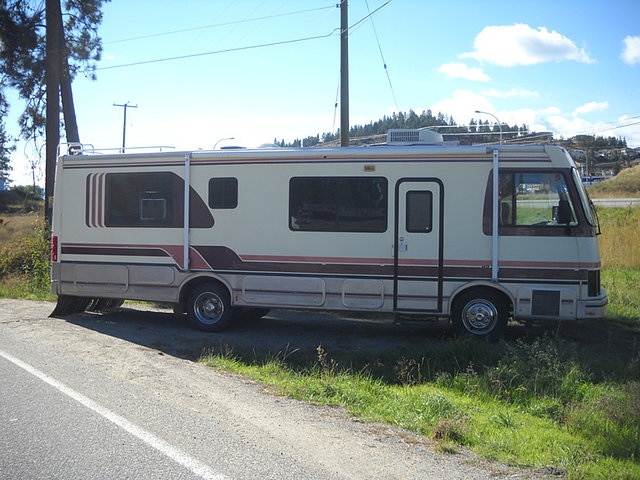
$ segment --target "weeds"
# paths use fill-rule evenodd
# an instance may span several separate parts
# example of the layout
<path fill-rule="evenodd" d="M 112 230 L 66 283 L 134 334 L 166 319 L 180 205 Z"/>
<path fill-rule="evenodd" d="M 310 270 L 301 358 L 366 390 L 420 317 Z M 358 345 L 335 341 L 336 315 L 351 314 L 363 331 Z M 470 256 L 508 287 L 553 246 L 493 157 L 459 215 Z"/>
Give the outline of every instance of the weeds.
<path fill-rule="evenodd" d="M 630 207 L 626 208 L 598 208 L 598 214 L 603 232 L 599 237 L 599 241 L 603 268 L 640 269 L 640 235 L 640 207 Z"/>
<path fill-rule="evenodd" d="M 637 359 L 637 352 L 613 350 L 596 354 L 592 349 L 558 338 L 543 336 L 527 341 L 491 343 L 475 342 L 472 348 L 464 337 L 430 345 L 428 351 L 405 351 L 378 355 L 373 359 L 342 353 L 333 356 L 322 346 L 317 347 L 313 356 L 299 350 L 287 355 L 260 354 L 254 350 L 248 355 L 226 352 L 233 360 L 232 370 L 275 386 L 280 392 L 309 402 L 344 406 L 348 411 L 366 420 L 387 422 L 433 438 L 439 451 L 456 453 L 461 445 L 472 449 L 484 456 L 504 462 L 568 473 L 569 478 L 608 477 L 613 470 L 623 479 L 640 475 L 639 455 L 640 419 L 640 378 L 627 366 Z M 201 360 L 207 364 L 218 365 L 217 355 Z"/>
<path fill-rule="evenodd" d="M 41 217 L 35 216 L 28 216 L 31 225 L 25 225 L 24 218 L 14 217 L 12 223 L 20 224 L 20 233 L 10 241 L 4 242 L 0 248 L 0 279 L 6 284 L 18 283 L 19 291 L 25 292 L 26 296 L 44 296 L 49 286 L 49 248 L 50 234 L 44 227 L 44 223 Z M 3 222 L 2 228 L 9 228 L 10 222 Z"/>

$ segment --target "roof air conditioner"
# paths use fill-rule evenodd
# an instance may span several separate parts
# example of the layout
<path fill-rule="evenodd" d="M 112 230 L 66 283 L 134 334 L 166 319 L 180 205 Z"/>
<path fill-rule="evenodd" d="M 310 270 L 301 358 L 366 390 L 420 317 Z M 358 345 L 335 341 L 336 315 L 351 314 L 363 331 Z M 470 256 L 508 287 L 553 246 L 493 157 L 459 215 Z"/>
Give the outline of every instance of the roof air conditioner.
<path fill-rule="evenodd" d="M 387 133 L 387 145 L 395 145 L 399 146 L 406 145 L 443 145 L 443 136 L 435 131 L 426 129 L 390 129 Z"/>

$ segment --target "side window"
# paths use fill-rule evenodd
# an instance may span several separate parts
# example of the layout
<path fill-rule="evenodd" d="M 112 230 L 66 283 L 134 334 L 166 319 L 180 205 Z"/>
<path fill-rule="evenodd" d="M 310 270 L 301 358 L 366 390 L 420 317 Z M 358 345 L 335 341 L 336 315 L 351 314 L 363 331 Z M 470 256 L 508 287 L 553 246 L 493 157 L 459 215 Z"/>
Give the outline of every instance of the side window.
<path fill-rule="evenodd" d="M 559 172 L 509 172 L 500 174 L 499 185 L 499 225 L 504 226 L 529 226 L 542 227 L 562 225 L 577 225 L 575 209 L 571 200 L 564 175 Z"/>
<path fill-rule="evenodd" d="M 387 208 L 388 184 L 386 178 L 380 177 L 295 177 L 290 179 L 289 216 L 289 228 L 294 231 L 339 232 L 384 232 L 387 228 Z"/>
<path fill-rule="evenodd" d="M 154 172 L 150 173 L 115 173 L 106 175 L 105 200 L 105 225 L 111 227 L 144 227 L 167 226 L 172 225 L 175 214 L 175 176 L 169 172 Z"/>
<path fill-rule="evenodd" d="M 406 228 L 407 232 L 420 233 L 427 233 L 432 231 L 432 191 L 409 191 L 406 195 Z"/>
<path fill-rule="evenodd" d="M 213 209 L 233 209 L 237 207 L 238 203 L 238 182 L 236 178 L 212 178 L 209 180 L 208 199 L 209 207 Z"/>

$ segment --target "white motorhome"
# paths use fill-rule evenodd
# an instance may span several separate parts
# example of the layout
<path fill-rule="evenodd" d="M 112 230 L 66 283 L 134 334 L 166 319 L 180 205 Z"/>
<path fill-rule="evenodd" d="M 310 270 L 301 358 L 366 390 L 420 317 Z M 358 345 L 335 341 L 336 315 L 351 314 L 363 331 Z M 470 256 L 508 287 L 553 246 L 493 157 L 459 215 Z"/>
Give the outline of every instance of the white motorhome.
<path fill-rule="evenodd" d="M 208 331 L 223 331 L 237 315 L 261 315 L 274 308 L 383 312 L 420 317 L 450 317 L 456 329 L 479 337 L 499 333 L 509 320 L 603 318 L 608 299 L 600 284 L 600 262 L 595 214 L 570 155 L 556 146 L 443 146 L 440 134 L 422 130 L 401 130 L 388 133 L 387 145 L 365 147 L 200 151 L 141 154 L 92 154 L 76 146 L 57 160 L 52 246 L 52 292 L 60 296 L 56 313 L 105 308 L 122 299 L 170 302 L 198 328 Z"/>

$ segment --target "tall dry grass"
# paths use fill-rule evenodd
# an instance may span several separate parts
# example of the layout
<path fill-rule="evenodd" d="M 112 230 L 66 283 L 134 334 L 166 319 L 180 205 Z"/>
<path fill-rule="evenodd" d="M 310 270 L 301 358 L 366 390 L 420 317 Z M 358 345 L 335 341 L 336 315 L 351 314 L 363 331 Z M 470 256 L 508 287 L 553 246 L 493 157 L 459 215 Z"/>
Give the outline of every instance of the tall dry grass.
<path fill-rule="evenodd" d="M 15 215 L 0 214 L 0 249 L 5 246 L 22 238 L 27 237 L 36 229 L 43 229 L 44 221 L 42 214 L 34 213 L 29 214 Z"/>
<path fill-rule="evenodd" d="M 588 187 L 589 195 L 593 198 L 618 198 L 635 197 L 640 196 L 640 164 L 632 167 L 621 170 L 616 176 L 594 185 Z"/>
<path fill-rule="evenodd" d="M 598 208 L 598 214 L 601 225 L 602 233 L 599 238 L 601 255 L 603 268 L 627 268 L 640 269 L 640 207 L 632 207 L 628 208 Z"/>

